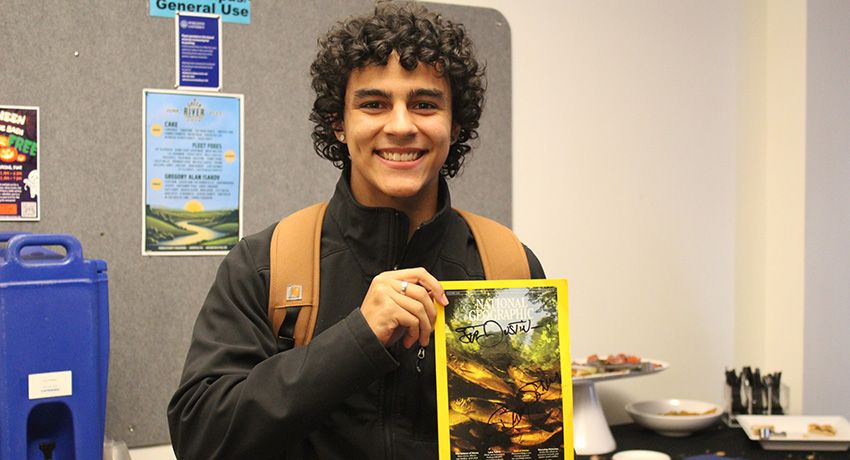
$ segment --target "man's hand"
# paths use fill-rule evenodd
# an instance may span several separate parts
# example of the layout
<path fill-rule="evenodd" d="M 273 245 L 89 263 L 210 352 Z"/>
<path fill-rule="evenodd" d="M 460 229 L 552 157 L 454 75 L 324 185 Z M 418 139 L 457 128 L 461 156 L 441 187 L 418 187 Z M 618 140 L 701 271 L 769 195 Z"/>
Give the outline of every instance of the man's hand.
<path fill-rule="evenodd" d="M 444 305 L 449 302 L 438 281 L 422 267 L 416 268 L 384 272 L 374 278 L 361 306 L 361 312 L 372 330 L 383 345 L 388 346 L 404 334 L 403 345 L 408 348 L 418 341 L 423 347 L 428 345 L 436 316 L 436 311 L 432 299 L 436 299 Z"/>

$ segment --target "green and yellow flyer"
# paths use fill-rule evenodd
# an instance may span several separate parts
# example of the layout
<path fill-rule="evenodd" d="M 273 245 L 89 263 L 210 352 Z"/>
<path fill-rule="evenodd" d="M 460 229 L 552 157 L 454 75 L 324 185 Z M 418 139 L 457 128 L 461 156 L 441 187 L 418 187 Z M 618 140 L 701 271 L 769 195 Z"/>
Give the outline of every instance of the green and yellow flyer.
<path fill-rule="evenodd" d="M 144 198 L 143 255 L 193 255 L 224 254 L 237 244 L 242 234 L 241 202 L 242 198 L 242 95 L 213 94 L 155 90 L 144 90 Z"/>

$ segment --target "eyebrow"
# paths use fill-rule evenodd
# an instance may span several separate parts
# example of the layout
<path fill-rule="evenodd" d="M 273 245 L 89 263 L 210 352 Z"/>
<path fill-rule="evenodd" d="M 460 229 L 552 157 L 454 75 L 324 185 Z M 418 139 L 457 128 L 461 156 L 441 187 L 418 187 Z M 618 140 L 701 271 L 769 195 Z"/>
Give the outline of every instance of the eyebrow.
<path fill-rule="evenodd" d="M 421 89 L 412 90 L 409 94 L 409 98 L 422 97 L 427 97 L 440 99 L 445 100 L 446 97 L 444 92 L 438 89 L 434 88 L 419 88 Z"/>
<path fill-rule="evenodd" d="M 391 96 L 387 92 L 379 89 L 360 89 L 355 91 L 353 97 L 356 99 L 361 99 L 373 97 L 378 97 L 387 99 Z"/>
<path fill-rule="evenodd" d="M 446 96 L 444 92 L 435 88 L 418 88 L 420 89 L 411 90 L 408 94 L 408 98 L 425 97 L 435 98 L 445 100 Z M 352 96 L 356 99 L 361 99 L 373 97 L 377 97 L 387 99 L 391 99 L 391 94 L 381 89 L 366 88 L 356 90 Z"/>

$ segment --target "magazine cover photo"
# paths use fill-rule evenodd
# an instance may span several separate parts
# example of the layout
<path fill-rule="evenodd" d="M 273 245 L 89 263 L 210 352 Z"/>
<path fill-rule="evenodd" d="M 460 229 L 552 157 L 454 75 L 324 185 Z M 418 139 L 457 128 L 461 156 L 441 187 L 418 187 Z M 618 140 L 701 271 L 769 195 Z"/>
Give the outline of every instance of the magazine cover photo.
<path fill-rule="evenodd" d="M 571 389 L 566 280 L 524 280 L 520 281 L 471 281 L 442 283 L 450 304 L 439 309 L 436 329 L 438 424 L 441 459 L 482 460 L 564 459 L 573 457 Z"/>

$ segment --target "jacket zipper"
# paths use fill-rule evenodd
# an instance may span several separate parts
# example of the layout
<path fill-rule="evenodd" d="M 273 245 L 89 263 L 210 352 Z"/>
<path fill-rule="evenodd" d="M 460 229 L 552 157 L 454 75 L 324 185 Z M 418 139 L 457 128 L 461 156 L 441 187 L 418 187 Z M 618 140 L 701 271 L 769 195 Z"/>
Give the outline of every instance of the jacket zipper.
<path fill-rule="evenodd" d="M 418 390 L 417 396 L 424 393 L 424 377 L 423 373 L 424 361 L 426 354 L 426 349 L 420 346 L 416 357 L 417 384 Z M 422 436 L 422 427 L 423 419 L 422 415 L 423 411 L 421 405 L 419 405 L 412 424 L 413 428 L 413 439 L 420 439 Z"/>
<path fill-rule="evenodd" d="M 393 453 L 393 432 L 395 420 L 393 414 L 397 373 L 393 372 L 388 375 L 386 381 L 386 389 L 383 409 L 385 437 L 385 459 L 390 460 L 394 458 Z M 390 240 L 391 248 L 390 259 L 393 270 L 398 270 L 401 259 L 398 256 L 401 243 L 399 227 L 400 212 L 395 211 L 390 222 Z M 399 343 L 397 342 L 392 345 L 394 356 L 400 356 L 398 351 Z"/>
<path fill-rule="evenodd" d="M 422 365 L 425 358 L 426 353 L 426 349 L 425 348 L 420 346 L 417 355 L 416 369 L 417 371 L 420 375 L 420 382 L 421 384 Z"/>
<path fill-rule="evenodd" d="M 394 244 L 392 246 L 392 270 L 398 270 L 405 258 L 410 241 L 399 230 L 400 212 L 396 211 L 393 216 L 390 234 Z M 420 346 L 416 355 L 416 360 L 415 367 L 418 375 L 417 378 L 419 395 L 424 392 L 424 381 L 423 372 L 424 360 L 426 356 L 426 348 Z M 390 390 L 394 388 L 392 377 L 388 382 L 387 389 L 387 397 L 385 400 L 385 413 L 388 412 L 388 420 L 392 420 L 394 392 Z M 392 459 L 392 431 L 389 425 L 385 423 L 386 447 L 386 453 L 385 458 Z M 419 423 L 421 423 L 421 412 L 413 421 L 413 435 L 414 439 L 418 439 L 419 435 Z M 398 350 L 398 341 L 394 346 Z M 401 251 L 397 250 L 401 247 Z"/>
<path fill-rule="evenodd" d="M 404 247 L 399 227 L 400 217 L 400 211 L 394 211 L 391 223 L 390 235 L 391 239 L 391 250 L 390 259 L 393 270 L 397 270 L 402 261 L 404 250 L 399 251 L 400 248 Z"/>

